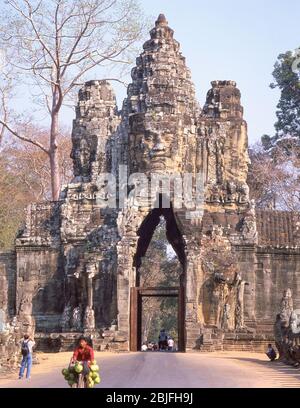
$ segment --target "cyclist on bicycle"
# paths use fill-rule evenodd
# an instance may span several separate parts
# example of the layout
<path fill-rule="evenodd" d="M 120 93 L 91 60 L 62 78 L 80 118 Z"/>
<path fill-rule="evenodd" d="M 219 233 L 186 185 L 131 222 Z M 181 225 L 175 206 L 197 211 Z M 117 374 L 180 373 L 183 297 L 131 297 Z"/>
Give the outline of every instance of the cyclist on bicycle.
<path fill-rule="evenodd" d="M 78 345 L 74 351 L 71 361 L 71 363 L 76 363 L 76 361 L 81 362 L 83 366 L 83 370 L 82 373 L 85 377 L 89 374 L 91 362 L 94 360 L 94 351 L 92 347 L 88 345 L 86 338 L 82 337 L 79 340 Z"/>

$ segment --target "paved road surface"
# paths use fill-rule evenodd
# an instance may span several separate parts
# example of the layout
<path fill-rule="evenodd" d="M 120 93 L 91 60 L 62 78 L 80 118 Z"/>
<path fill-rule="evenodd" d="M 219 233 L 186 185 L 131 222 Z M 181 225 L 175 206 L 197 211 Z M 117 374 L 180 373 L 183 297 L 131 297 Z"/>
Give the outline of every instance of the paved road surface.
<path fill-rule="evenodd" d="M 255 354 L 239 352 L 201 353 L 184 353 L 147 352 L 145 353 L 133 353 L 115 354 L 97 353 L 96 357 L 100 365 L 102 381 L 97 387 L 118 388 L 155 388 L 173 388 L 186 387 L 197 388 L 208 387 L 212 388 L 217 387 L 227 388 L 236 387 L 258 388 L 263 387 L 300 387 L 300 370 L 286 366 L 278 362 L 272 363 L 266 360 L 263 354 Z M 70 358 L 70 353 L 60 353 L 58 357 L 51 355 L 44 355 L 40 358 L 41 364 L 34 366 L 31 380 L 16 380 L 0 379 L 0 388 L 30 387 L 35 388 L 63 388 L 68 386 L 61 374 L 61 369 L 65 366 L 64 362 Z"/>

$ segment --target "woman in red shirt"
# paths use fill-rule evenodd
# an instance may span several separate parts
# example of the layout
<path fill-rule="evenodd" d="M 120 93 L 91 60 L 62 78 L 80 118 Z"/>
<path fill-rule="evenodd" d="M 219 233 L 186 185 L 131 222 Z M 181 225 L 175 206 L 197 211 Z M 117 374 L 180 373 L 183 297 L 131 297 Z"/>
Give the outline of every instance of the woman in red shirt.
<path fill-rule="evenodd" d="M 79 344 L 74 351 L 71 361 L 71 363 L 75 363 L 77 361 L 82 362 L 83 366 L 83 373 L 84 375 L 88 375 L 90 370 L 89 368 L 91 364 L 91 363 L 94 359 L 94 351 L 92 347 L 88 345 L 87 340 L 83 337 L 82 336 L 79 340 Z"/>

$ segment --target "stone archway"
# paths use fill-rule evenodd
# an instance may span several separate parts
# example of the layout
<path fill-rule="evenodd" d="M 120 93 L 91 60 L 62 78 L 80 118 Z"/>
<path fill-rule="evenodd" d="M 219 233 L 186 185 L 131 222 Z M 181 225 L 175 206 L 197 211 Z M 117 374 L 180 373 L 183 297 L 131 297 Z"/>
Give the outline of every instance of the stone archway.
<path fill-rule="evenodd" d="M 138 239 L 133 264 L 135 271 L 135 280 L 130 290 L 130 351 L 139 351 L 141 347 L 142 306 L 142 299 L 146 297 L 167 298 L 177 298 L 177 318 L 178 340 L 178 347 L 179 351 L 185 351 L 185 280 L 186 260 L 184 239 L 178 227 L 176 219 L 172 208 L 158 208 L 150 211 L 141 224 L 137 232 Z M 164 218 L 166 226 L 166 237 L 176 254 L 181 266 L 181 272 L 178 277 L 178 282 L 176 282 L 176 287 L 162 287 L 158 286 L 152 287 L 147 287 L 141 286 L 141 282 L 139 270 L 155 231 L 159 224 L 162 216 Z"/>

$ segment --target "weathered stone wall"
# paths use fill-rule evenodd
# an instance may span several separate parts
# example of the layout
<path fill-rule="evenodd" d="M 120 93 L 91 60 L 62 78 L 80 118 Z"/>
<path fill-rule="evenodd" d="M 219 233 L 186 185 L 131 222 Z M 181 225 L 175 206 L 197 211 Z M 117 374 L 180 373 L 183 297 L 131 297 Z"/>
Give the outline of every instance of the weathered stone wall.
<path fill-rule="evenodd" d="M 243 246 L 238 246 L 235 248 L 238 259 L 239 267 L 241 274 L 243 278 L 248 284 L 245 288 L 244 299 L 244 316 L 246 325 L 253 325 L 256 319 L 256 288 L 255 271 L 257 266 L 256 253 L 256 245 L 245 245 Z"/>
<path fill-rule="evenodd" d="M 7 317 L 11 317 L 15 315 L 16 286 L 16 255 L 13 251 L 11 252 L 0 252 L 0 309 L 4 311 Z"/>
<path fill-rule="evenodd" d="M 42 331 L 59 330 L 61 317 L 63 311 L 64 301 L 63 272 L 61 262 L 61 256 L 60 252 L 49 248 L 30 248 L 30 250 L 25 251 L 17 249 L 17 287 L 16 306 L 17 314 L 22 317 L 24 324 L 30 324 L 30 315 L 32 315 L 35 323 L 35 331 Z"/>
<path fill-rule="evenodd" d="M 16 312 L 16 255 L 14 251 L 9 252 L 0 252 L 0 373 L 7 373 L 16 369 L 17 369 L 20 357 L 20 346 L 19 348 L 20 332 L 18 326 L 16 323 L 16 319 L 12 319 Z"/>
<path fill-rule="evenodd" d="M 255 294 L 256 304 L 255 313 L 257 321 L 264 320 L 269 320 L 274 321 L 274 317 L 280 305 L 280 302 L 284 289 L 291 288 L 293 294 L 294 306 L 295 309 L 300 308 L 300 255 L 298 250 L 278 249 L 273 249 L 259 248 L 257 251 L 257 262 L 255 274 Z"/>
<path fill-rule="evenodd" d="M 62 307 L 64 299 L 63 286 L 63 277 L 61 265 L 60 214 L 60 203 L 43 203 L 41 204 L 33 204 L 28 207 L 26 220 L 16 239 L 16 258 L 17 262 L 16 275 L 16 312 L 21 325 L 21 331 L 31 334 L 36 330 L 58 329 L 58 324 L 62 311 Z"/>

